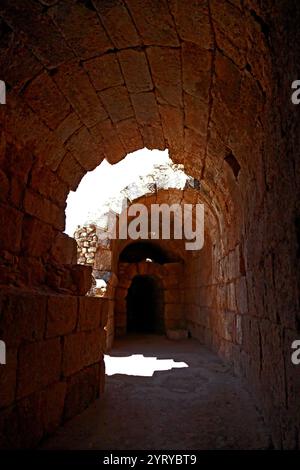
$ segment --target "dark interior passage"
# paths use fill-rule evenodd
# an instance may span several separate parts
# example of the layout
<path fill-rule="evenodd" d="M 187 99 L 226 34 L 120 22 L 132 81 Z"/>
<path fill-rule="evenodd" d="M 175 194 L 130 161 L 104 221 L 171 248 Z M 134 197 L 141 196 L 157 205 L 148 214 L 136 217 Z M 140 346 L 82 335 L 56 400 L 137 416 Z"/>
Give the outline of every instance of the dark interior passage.
<path fill-rule="evenodd" d="M 150 276 L 146 276 L 138 275 L 133 278 L 131 286 L 128 290 L 127 301 L 127 332 L 144 333 L 164 333 L 163 307 L 162 296 L 162 290 L 159 284 L 159 281 Z"/>

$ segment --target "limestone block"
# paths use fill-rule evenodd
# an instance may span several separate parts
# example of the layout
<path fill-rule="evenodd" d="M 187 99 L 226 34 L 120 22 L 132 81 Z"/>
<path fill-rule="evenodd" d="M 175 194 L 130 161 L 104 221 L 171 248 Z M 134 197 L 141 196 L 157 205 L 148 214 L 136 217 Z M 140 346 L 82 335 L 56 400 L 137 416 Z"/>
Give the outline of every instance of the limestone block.
<path fill-rule="evenodd" d="M 46 335 L 47 337 L 62 336 L 71 332 L 74 331 L 77 323 L 78 313 L 78 301 L 77 297 L 71 296 L 54 296 L 49 296 L 48 302 L 47 317 L 47 326 Z"/>
<path fill-rule="evenodd" d="M 70 270 L 73 281 L 76 287 L 76 291 L 77 295 L 85 295 L 90 289 L 92 285 L 92 268 L 87 266 L 77 265 L 73 265 L 68 267 Z"/>
<path fill-rule="evenodd" d="M 184 329 L 173 329 L 175 330 L 168 329 L 166 332 L 167 338 L 171 340 L 179 340 L 188 338 L 188 330 Z"/>
<path fill-rule="evenodd" d="M 78 328 L 80 331 L 84 331 L 99 328 L 101 322 L 101 318 L 103 315 L 103 311 L 105 303 L 102 299 L 91 297 L 84 296 L 79 298 L 79 317 Z"/>
<path fill-rule="evenodd" d="M 0 204 L 0 244 L 2 249 L 10 251 L 14 253 L 19 251 L 20 247 L 22 228 L 22 220 L 23 216 L 21 212 L 14 209 L 6 205 Z"/>
<path fill-rule="evenodd" d="M 52 248 L 52 255 L 55 262 L 62 264 L 71 264 L 76 263 L 76 244 L 75 240 L 67 235 L 62 233 L 58 233 L 55 239 L 54 244 Z"/>
<path fill-rule="evenodd" d="M 86 337 L 85 332 L 78 332 L 64 337 L 63 354 L 63 361 L 62 370 L 65 377 L 69 376 L 79 371 L 84 368 L 85 362 L 85 341 Z"/>
<path fill-rule="evenodd" d="M 25 397 L 26 396 L 49 384 L 59 380 L 61 372 L 61 349 L 60 338 L 54 338 L 44 341 L 29 343 L 25 343 L 20 346 L 19 353 L 19 358 L 17 384 L 17 398 Z"/>
<path fill-rule="evenodd" d="M 84 365 L 87 366 L 94 363 L 98 362 L 102 359 L 106 344 L 106 332 L 99 328 L 85 333 L 84 357 Z"/>
<path fill-rule="evenodd" d="M 64 406 L 66 391 L 67 386 L 65 382 L 58 382 L 51 385 L 41 392 L 40 401 L 41 399 L 41 420 L 44 432 L 47 434 L 53 433 L 56 428 L 61 424 Z"/>
<path fill-rule="evenodd" d="M 45 332 L 46 312 L 47 296 L 33 293 L 23 293 L 15 290 L 15 293 L 5 294 L 4 291 L 0 298 L 0 304 L 1 310 L 0 321 L 1 339 L 5 341 L 8 348 L 17 348 L 22 341 L 34 341 L 41 340 L 43 337 Z"/>
<path fill-rule="evenodd" d="M 99 364 L 96 364 L 87 368 L 71 377 L 70 378 L 67 383 L 67 388 L 64 412 L 64 419 L 68 419 L 82 412 L 91 403 L 99 396 Z"/>

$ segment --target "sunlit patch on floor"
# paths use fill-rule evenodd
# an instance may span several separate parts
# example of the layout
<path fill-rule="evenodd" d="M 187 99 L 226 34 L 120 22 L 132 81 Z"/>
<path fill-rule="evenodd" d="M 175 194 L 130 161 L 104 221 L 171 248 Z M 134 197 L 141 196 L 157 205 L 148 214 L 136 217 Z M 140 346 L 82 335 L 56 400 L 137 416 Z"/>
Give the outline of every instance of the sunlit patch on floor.
<path fill-rule="evenodd" d="M 174 368 L 185 368 L 189 366 L 184 362 L 176 362 L 172 359 L 159 359 L 156 357 L 146 357 L 141 354 L 134 354 L 134 355 L 122 357 L 117 357 L 106 355 L 105 358 L 106 374 L 109 376 L 117 374 L 152 377 L 155 371 L 163 371 L 170 370 Z"/>

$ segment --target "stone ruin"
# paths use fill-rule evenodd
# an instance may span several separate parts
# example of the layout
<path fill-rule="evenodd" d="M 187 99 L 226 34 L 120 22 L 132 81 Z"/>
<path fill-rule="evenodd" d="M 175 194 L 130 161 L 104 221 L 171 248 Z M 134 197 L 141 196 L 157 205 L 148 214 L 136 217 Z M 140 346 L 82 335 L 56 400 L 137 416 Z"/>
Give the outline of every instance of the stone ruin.
<path fill-rule="evenodd" d="M 153 259 L 157 278 L 173 265 L 164 313 L 172 326 L 184 314 L 185 326 L 191 336 L 216 352 L 246 384 L 255 399 L 270 430 L 270 447 L 277 449 L 300 449 L 299 370 L 290 362 L 291 344 L 299 337 L 300 221 L 299 107 L 291 102 L 291 82 L 299 77 L 300 37 L 300 4 L 296 1 L 266 0 L 212 0 L 208 1 L 164 0 L 57 1 L 53 0 L 0 0 L 0 79 L 6 83 L 6 104 L 0 105 L 0 339 L 6 343 L 6 364 L 0 367 L 0 448 L 31 448 L 102 395 L 105 384 L 104 353 L 107 343 L 107 331 L 124 330 L 126 313 L 124 296 L 134 273 L 152 269 L 143 259 Z M 185 172 L 200 182 L 198 192 L 178 188 L 177 198 L 205 203 L 207 217 L 205 248 L 196 256 L 187 256 L 179 241 L 130 247 L 122 243 L 112 244 L 111 275 L 106 297 L 86 296 L 92 285 L 92 265 L 98 261 L 94 245 L 81 246 L 83 264 L 77 264 L 75 240 L 64 234 L 66 200 L 70 191 L 74 191 L 85 174 L 93 170 L 105 159 L 114 165 L 128 154 L 142 148 L 168 150 L 173 163 L 184 165 Z M 180 304 L 176 274 L 178 262 L 183 270 L 184 296 Z M 169 189 L 152 193 L 150 197 L 170 201 L 176 194 Z M 100 266 L 109 265 L 109 255 Z"/>
<path fill-rule="evenodd" d="M 91 224 L 87 226 L 79 227 L 74 234 L 74 237 L 77 243 L 77 256 L 78 264 L 87 265 L 94 265 L 96 252 L 97 250 L 98 238 L 96 234 L 96 226 Z"/>

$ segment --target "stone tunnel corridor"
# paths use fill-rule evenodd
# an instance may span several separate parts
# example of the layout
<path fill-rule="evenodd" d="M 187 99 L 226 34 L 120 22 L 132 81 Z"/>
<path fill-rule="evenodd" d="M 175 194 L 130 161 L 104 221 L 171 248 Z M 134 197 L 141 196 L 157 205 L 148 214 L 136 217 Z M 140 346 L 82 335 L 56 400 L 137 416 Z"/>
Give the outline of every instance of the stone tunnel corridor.
<path fill-rule="evenodd" d="M 126 449 L 130 450 L 149 449 L 199 450 L 208 449 L 267 449 L 270 445 L 270 435 L 253 399 L 245 389 L 241 382 L 217 356 L 194 340 L 169 341 L 161 336 L 149 335 L 128 336 L 117 341 L 110 355 L 114 358 L 133 358 L 133 355 L 143 355 L 137 361 L 141 364 L 139 368 L 132 363 L 128 368 L 120 364 L 118 373 L 107 377 L 105 395 L 85 411 L 62 427 L 55 436 L 44 442 L 40 449 L 72 450 L 85 449 L 97 450 L 102 449 Z M 156 364 L 167 359 L 189 366 L 162 370 Z M 147 358 L 156 357 L 157 361 L 147 367 Z M 172 363 L 164 368 L 172 367 Z"/>
<path fill-rule="evenodd" d="M 300 46 L 300 3 L 294 0 L 0 0 L 0 449 L 81 448 L 168 446 L 191 448 L 300 449 L 300 356 L 294 346 L 300 343 L 300 127 L 298 93 Z M 111 198 L 116 175 L 136 177 L 117 190 L 127 204 L 119 210 L 105 205 L 105 224 L 98 214 L 66 234 L 66 207 L 71 194 L 79 190 L 82 183 L 102 167 L 111 170 L 91 185 L 91 199 L 98 211 L 101 189 Z M 155 372 L 154 376 L 104 375 L 109 355 L 157 357 L 156 366 L 168 359 L 189 365 Z M 164 152 L 168 159 L 140 176 L 136 168 L 148 167 L 149 153 Z M 163 221 L 153 208 L 167 209 L 169 233 L 165 236 Z M 131 159 L 131 170 L 125 165 Z"/>

